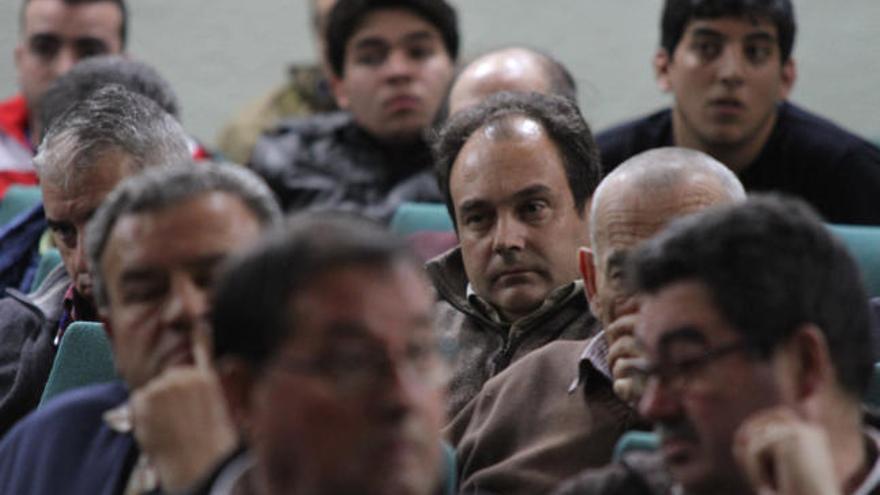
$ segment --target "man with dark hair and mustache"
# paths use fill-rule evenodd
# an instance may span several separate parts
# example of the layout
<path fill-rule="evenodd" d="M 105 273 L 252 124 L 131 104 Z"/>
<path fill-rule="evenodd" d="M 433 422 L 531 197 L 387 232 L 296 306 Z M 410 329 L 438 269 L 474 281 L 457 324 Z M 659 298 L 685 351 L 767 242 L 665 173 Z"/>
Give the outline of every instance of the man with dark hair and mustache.
<path fill-rule="evenodd" d="M 630 286 L 640 298 L 639 322 L 634 333 L 642 360 L 635 368 L 646 386 L 639 402 L 639 413 L 656 424 L 660 445 L 658 453 L 625 457 L 622 462 L 575 480 L 557 494 L 643 494 L 734 495 L 763 494 L 796 495 L 871 494 L 880 492 L 880 433 L 865 420 L 862 399 L 873 370 L 869 308 L 858 268 L 841 241 L 835 239 L 815 212 L 800 200 L 753 196 L 747 203 L 717 208 L 678 221 L 634 252 L 626 269 Z"/>

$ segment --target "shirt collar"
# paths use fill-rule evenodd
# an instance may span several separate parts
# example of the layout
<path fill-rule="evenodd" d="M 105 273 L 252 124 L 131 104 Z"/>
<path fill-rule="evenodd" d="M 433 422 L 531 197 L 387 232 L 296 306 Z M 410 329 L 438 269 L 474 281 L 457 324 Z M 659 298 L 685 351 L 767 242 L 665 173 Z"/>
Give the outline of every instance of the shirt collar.
<path fill-rule="evenodd" d="M 495 323 L 501 325 L 508 325 L 515 322 L 507 321 L 494 306 L 477 294 L 470 282 L 467 282 L 465 294 L 468 302 L 472 307 Z M 555 306 L 561 301 L 565 300 L 574 292 L 581 293 L 583 289 L 582 280 L 577 280 L 551 290 L 540 306 L 528 315 L 521 318 L 524 319 Z"/>
<path fill-rule="evenodd" d="M 569 393 L 573 393 L 578 387 L 585 383 L 590 373 L 591 369 L 597 371 L 608 380 L 612 380 L 607 358 L 608 358 L 608 344 L 604 334 L 604 330 L 602 330 L 587 341 L 587 343 L 579 358 L 575 372 L 575 376 L 568 389 Z"/>

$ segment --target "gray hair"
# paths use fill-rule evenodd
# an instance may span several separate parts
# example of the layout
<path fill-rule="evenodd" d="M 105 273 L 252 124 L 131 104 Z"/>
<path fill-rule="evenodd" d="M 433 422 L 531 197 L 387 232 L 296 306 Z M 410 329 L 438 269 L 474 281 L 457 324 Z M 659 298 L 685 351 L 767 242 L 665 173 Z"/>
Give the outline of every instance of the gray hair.
<path fill-rule="evenodd" d="M 180 110 L 177 97 L 170 85 L 153 67 L 142 62 L 136 61 L 120 55 L 105 55 L 89 58 L 76 64 L 73 68 L 50 85 L 40 100 L 38 113 L 41 130 L 45 132 L 64 111 L 77 102 L 86 99 L 92 93 L 109 84 L 117 84 L 128 90 L 151 99 L 172 116 L 179 120 Z"/>
<path fill-rule="evenodd" d="M 100 267 L 100 261 L 111 233 L 119 219 L 125 216 L 159 211 L 207 193 L 224 192 L 239 198 L 266 229 L 279 222 L 282 216 L 280 208 L 272 192 L 256 174 L 238 165 L 217 163 L 194 163 L 188 161 L 179 164 L 150 170 L 125 180 L 112 191 L 88 223 L 86 233 L 86 249 L 94 286 L 94 297 L 98 308 L 105 308 L 109 301 Z"/>
<path fill-rule="evenodd" d="M 104 154 L 114 151 L 125 153 L 130 158 L 131 173 L 153 166 L 184 162 L 191 157 L 185 132 L 177 121 L 150 99 L 127 90 L 119 85 L 111 84 L 98 90 L 85 99 L 77 102 L 58 117 L 42 141 L 34 161 L 41 183 L 50 182 L 63 188 L 68 188 L 78 171 L 92 166 Z"/>
<path fill-rule="evenodd" d="M 744 201 L 747 197 L 743 186 L 735 174 L 723 164 L 705 153 L 695 150 L 676 147 L 662 147 L 640 153 L 625 161 L 609 173 L 598 186 L 593 197 L 590 214 L 590 236 L 592 245 L 596 247 L 596 231 L 598 207 L 610 184 L 617 181 L 626 180 L 632 188 L 644 191 L 647 195 L 653 191 L 674 189 L 696 176 L 702 175 L 714 179 L 732 202 Z"/>

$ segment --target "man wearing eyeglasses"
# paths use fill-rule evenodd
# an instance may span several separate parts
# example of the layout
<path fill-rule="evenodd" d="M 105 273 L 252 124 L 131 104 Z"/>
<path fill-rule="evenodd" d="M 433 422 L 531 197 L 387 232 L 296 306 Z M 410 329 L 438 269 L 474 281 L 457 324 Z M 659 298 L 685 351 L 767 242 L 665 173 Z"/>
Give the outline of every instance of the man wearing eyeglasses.
<path fill-rule="evenodd" d="M 0 102 L 0 198 L 9 185 L 16 183 L 33 184 L 37 182 L 31 159 L 40 140 L 37 108 L 43 94 L 52 82 L 72 68 L 75 63 L 89 56 L 121 53 L 125 46 L 127 30 L 127 12 L 123 0 L 24 0 L 22 4 L 20 34 L 14 55 L 21 94 Z"/>
<path fill-rule="evenodd" d="M 433 298 L 420 263 L 399 239 L 361 219 L 309 214 L 293 219 L 288 226 L 237 262 L 220 282 L 212 321 L 216 358 L 234 418 L 243 426 L 250 451 L 231 458 L 201 493 L 431 495 L 437 487 L 441 455 L 440 428 L 443 422 L 443 367 L 437 351 L 431 321 Z"/>
<path fill-rule="evenodd" d="M 641 301 L 636 337 L 645 359 L 638 367 L 647 385 L 639 404 L 640 413 L 655 423 L 660 442 L 659 456 L 647 459 L 634 456 L 599 473 L 592 473 L 557 493 L 799 494 L 868 494 L 880 491 L 879 432 L 864 423 L 861 399 L 873 370 L 867 299 L 855 262 L 810 208 L 800 201 L 767 197 L 682 220 L 638 250 L 629 262 L 629 277 Z"/>

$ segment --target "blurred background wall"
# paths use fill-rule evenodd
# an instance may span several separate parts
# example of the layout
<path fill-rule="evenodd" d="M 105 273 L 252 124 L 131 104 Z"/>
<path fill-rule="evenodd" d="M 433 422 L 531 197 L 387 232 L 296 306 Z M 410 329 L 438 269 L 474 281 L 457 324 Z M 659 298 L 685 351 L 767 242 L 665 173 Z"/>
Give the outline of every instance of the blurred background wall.
<path fill-rule="evenodd" d="M 244 104 L 283 81 L 286 67 L 290 62 L 314 59 L 306 0 L 129 0 L 131 11 L 130 54 L 155 66 L 173 85 L 180 97 L 186 129 L 210 145 L 222 123 Z M 661 0 L 451 0 L 459 11 L 463 36 L 463 54 L 466 58 L 495 47 L 516 43 L 541 48 L 555 55 L 572 69 L 579 85 L 581 109 L 596 130 L 664 105 L 668 100 L 655 86 L 650 62 L 658 40 Z M 856 132 L 873 139 L 880 138 L 880 0 L 795 0 L 799 26 L 794 52 L 799 72 L 792 99 Z M 20 0 L 1 0 L 0 5 L 0 99 L 18 91 L 12 54 L 17 38 Z"/>

